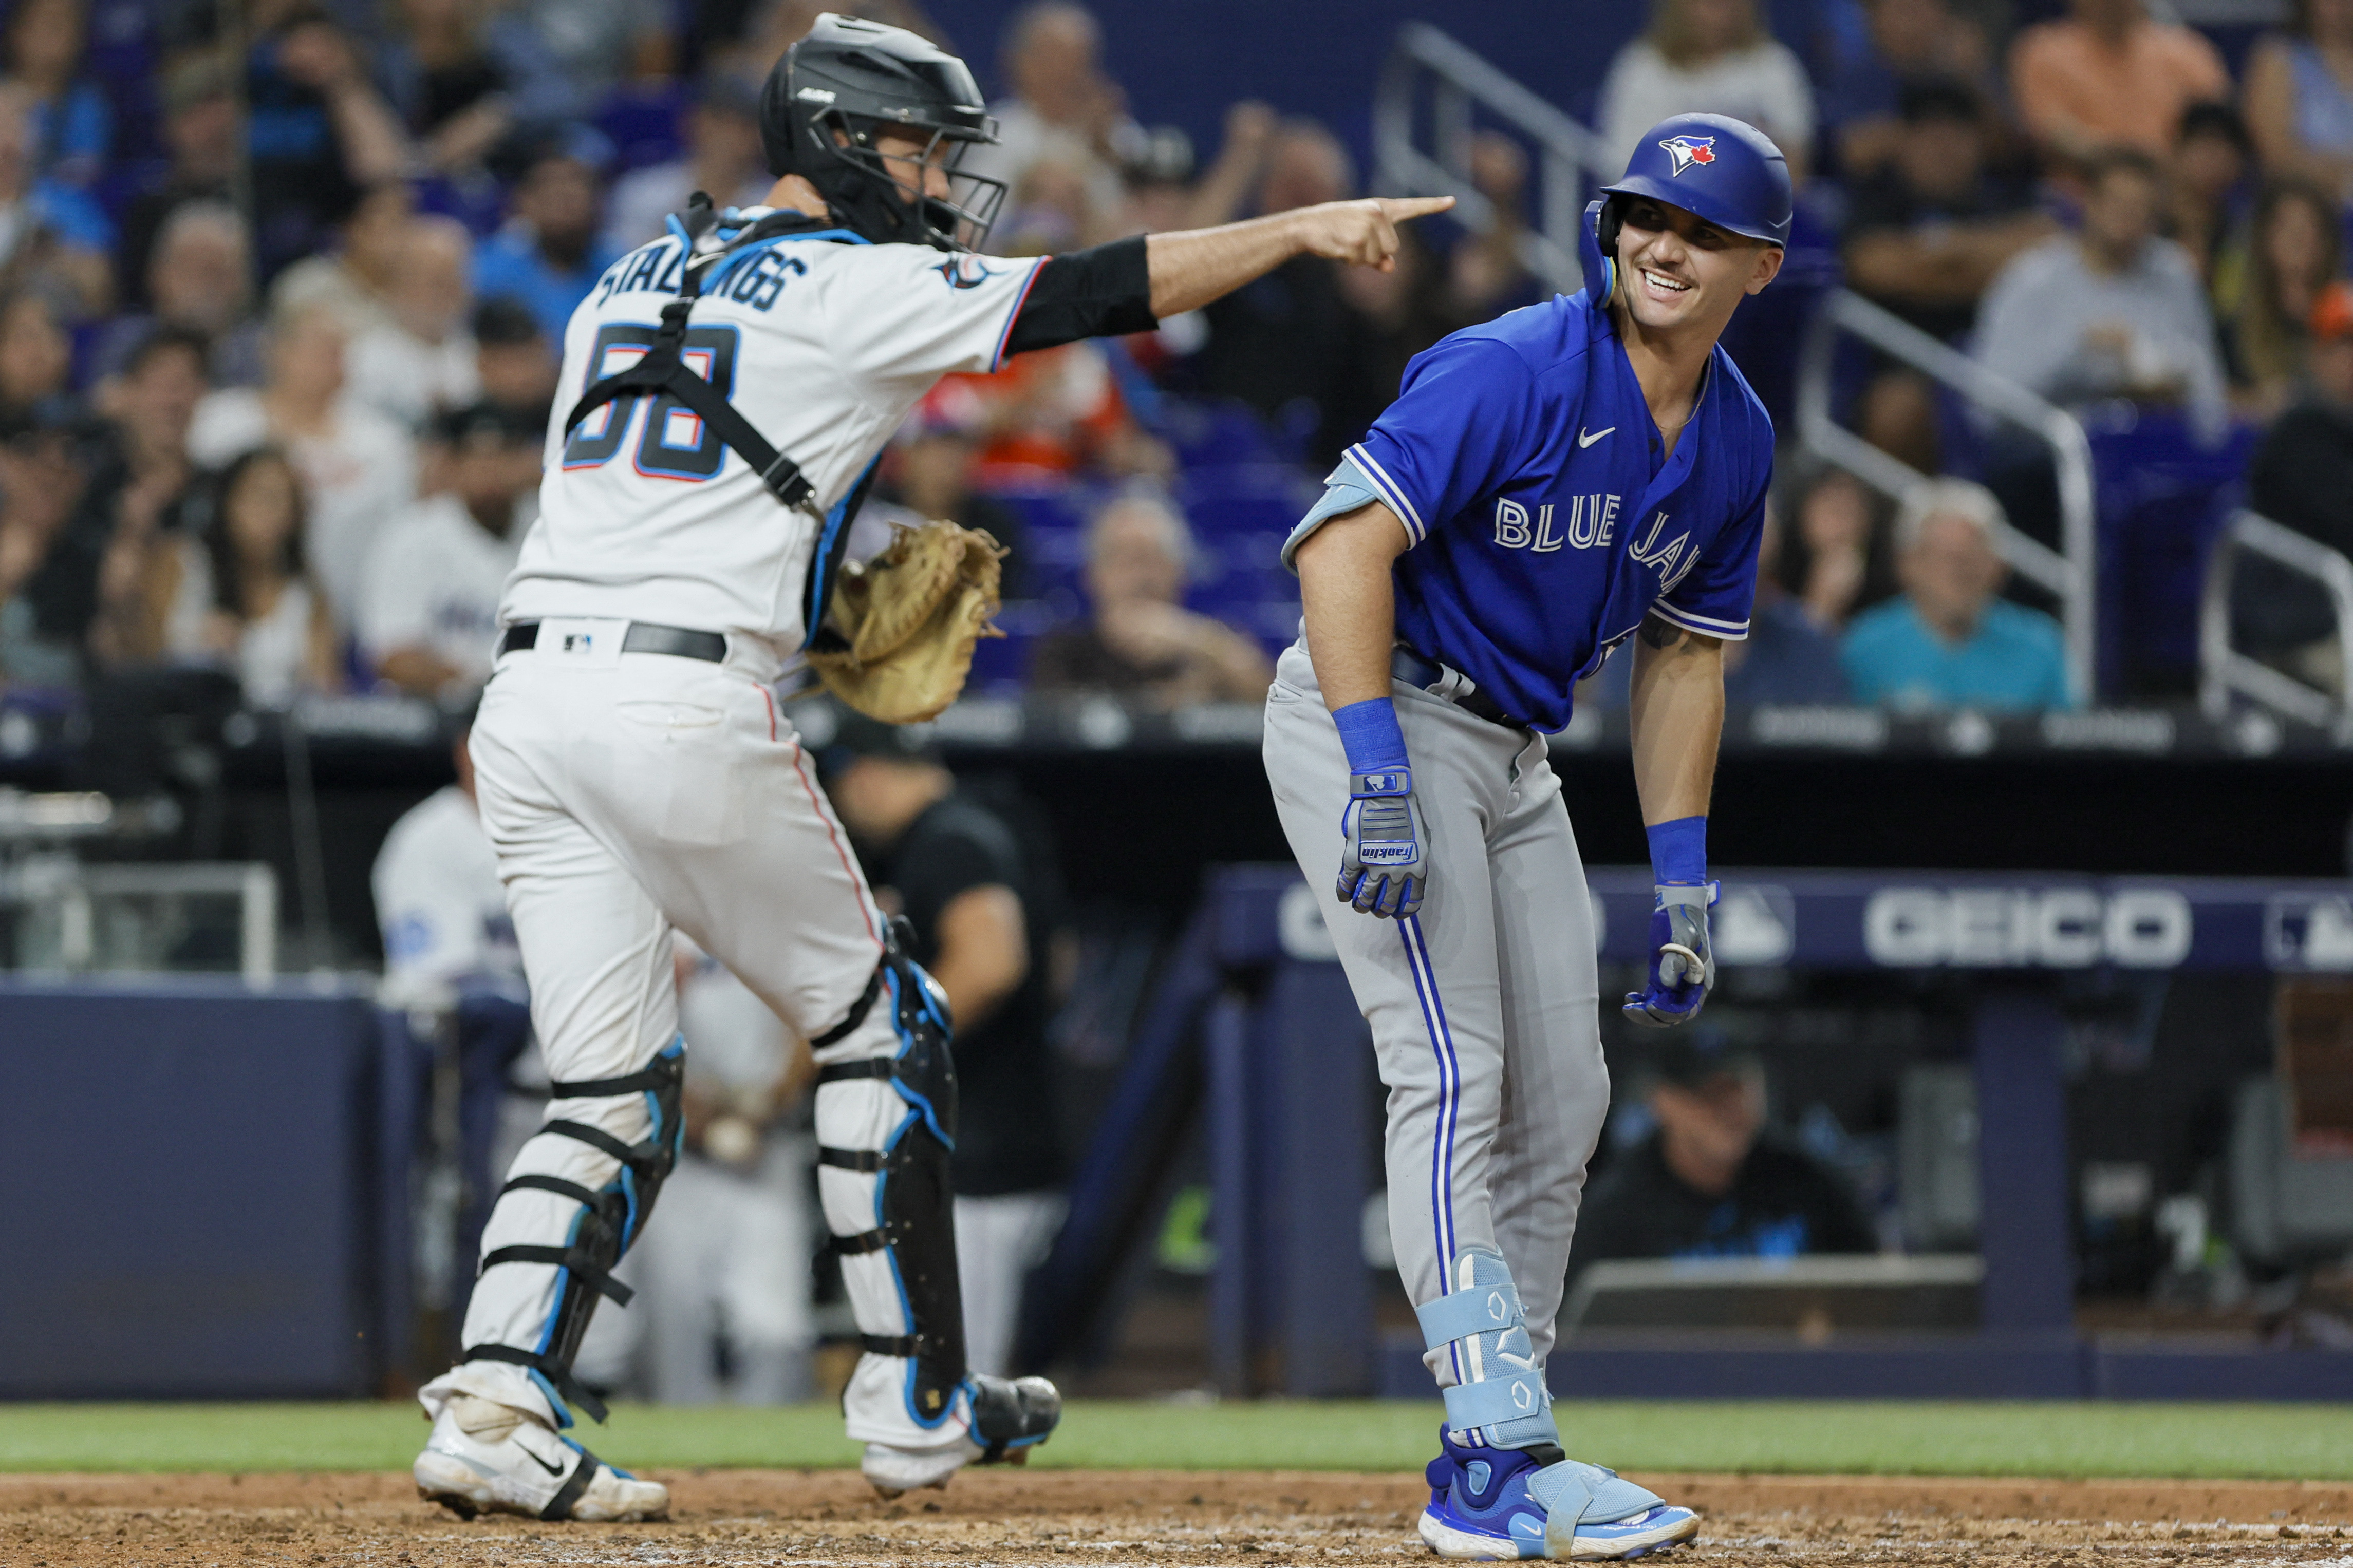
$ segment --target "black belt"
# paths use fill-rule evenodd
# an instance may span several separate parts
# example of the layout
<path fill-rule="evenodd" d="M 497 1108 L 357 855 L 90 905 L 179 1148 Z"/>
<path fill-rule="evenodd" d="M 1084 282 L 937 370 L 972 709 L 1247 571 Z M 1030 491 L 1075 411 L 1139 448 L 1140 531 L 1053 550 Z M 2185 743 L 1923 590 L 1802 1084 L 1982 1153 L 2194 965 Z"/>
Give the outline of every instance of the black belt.
<path fill-rule="evenodd" d="M 621 643 L 621 652 L 667 655 L 723 664 L 727 657 L 726 637 L 719 633 L 643 623 L 628 623 Z M 500 653 L 533 650 L 537 644 L 542 623 L 527 622 L 511 625 L 501 638 Z"/>
<path fill-rule="evenodd" d="M 1393 652 L 1391 668 L 1392 678 L 1412 687 L 1434 692 L 1448 673 L 1438 662 L 1425 658 L 1408 647 L 1398 647 Z M 1445 699 L 1476 718 L 1509 729 L 1525 730 L 1530 727 L 1504 710 L 1491 695 L 1475 689 Z"/>

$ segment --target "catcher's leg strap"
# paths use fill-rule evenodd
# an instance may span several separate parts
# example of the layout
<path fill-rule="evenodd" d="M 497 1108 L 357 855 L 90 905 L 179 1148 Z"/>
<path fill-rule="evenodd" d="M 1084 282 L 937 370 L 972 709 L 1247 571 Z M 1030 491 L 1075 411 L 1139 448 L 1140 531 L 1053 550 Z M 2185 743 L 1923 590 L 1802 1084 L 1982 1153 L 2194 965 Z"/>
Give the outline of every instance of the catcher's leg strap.
<path fill-rule="evenodd" d="M 873 1039 L 876 1054 L 823 1065 L 818 1075 L 818 1160 L 822 1170 L 854 1184 L 855 1201 L 835 1205 L 831 1247 L 841 1258 L 863 1351 L 910 1362 L 907 1412 L 922 1426 L 934 1426 L 952 1414 L 966 1372 L 954 1233 L 949 1162 L 955 1128 L 956 1092 L 945 1011 L 894 923 L 883 959 L 847 1027 L 828 1033 L 845 1045 L 876 1002 L 886 1004 L 889 1034 Z M 886 1085 L 902 1109 L 878 1137 L 871 1101 L 844 1092 L 860 1084 Z M 844 1210 L 872 1215 L 872 1227 L 851 1232 L 838 1223 Z"/>
<path fill-rule="evenodd" d="M 646 1140 L 633 1144 L 593 1125 L 563 1118 L 547 1121 L 534 1136 L 567 1139 L 590 1147 L 615 1162 L 614 1176 L 599 1189 L 543 1173 L 518 1175 L 503 1185 L 499 1195 L 518 1191 L 549 1192 L 571 1200 L 580 1207 L 563 1245 L 517 1244 L 494 1248 L 482 1258 L 481 1269 L 510 1264 L 542 1264 L 558 1268 L 555 1303 L 540 1347 L 531 1350 L 494 1342 L 466 1347 L 459 1359 L 500 1361 L 522 1366 L 549 1386 L 561 1416 L 565 1401 L 577 1405 L 601 1423 L 608 1413 L 605 1404 L 572 1374 L 573 1362 L 600 1296 L 626 1307 L 634 1293 L 610 1273 L 640 1233 L 662 1184 L 674 1167 L 682 1145 L 681 1094 L 684 1044 L 681 1037 L 638 1072 L 600 1079 L 552 1082 L 551 1101 L 645 1098 L 651 1127 Z"/>

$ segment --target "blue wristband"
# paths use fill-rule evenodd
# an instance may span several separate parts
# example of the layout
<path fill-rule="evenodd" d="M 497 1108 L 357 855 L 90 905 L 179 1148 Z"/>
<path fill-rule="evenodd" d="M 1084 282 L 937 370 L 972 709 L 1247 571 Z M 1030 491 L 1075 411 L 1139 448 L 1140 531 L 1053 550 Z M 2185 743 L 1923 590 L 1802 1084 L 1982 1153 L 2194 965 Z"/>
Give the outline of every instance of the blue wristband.
<path fill-rule="evenodd" d="M 1650 826 L 1646 829 L 1656 884 L 1662 886 L 1698 885 L 1707 882 L 1705 839 L 1706 816 L 1703 815 L 1676 819 Z"/>
<path fill-rule="evenodd" d="M 1393 699 L 1383 697 L 1351 703 L 1333 711 L 1333 718 L 1341 737 L 1352 773 L 1360 775 L 1406 770 L 1409 763 Z"/>

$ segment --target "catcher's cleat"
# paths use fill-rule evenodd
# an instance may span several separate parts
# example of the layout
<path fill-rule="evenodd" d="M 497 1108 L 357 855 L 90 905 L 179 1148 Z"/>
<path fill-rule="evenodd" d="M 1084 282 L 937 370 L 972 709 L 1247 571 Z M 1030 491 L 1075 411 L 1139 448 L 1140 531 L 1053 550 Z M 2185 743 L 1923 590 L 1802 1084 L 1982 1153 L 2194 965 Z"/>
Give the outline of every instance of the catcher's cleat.
<path fill-rule="evenodd" d="M 434 1423 L 428 1444 L 412 1467 L 421 1497 L 469 1520 L 482 1512 L 507 1512 L 546 1521 L 625 1521 L 665 1519 L 670 1506 L 666 1487 L 619 1471 L 523 1412 L 473 1396 L 451 1396 Z"/>
<path fill-rule="evenodd" d="M 973 1434 L 985 1447 L 978 1462 L 1025 1464 L 1030 1449 L 1045 1442 L 1058 1426 L 1061 1414 L 1061 1400 L 1054 1384 L 1040 1375 L 1008 1380 L 986 1374 L 973 1374 Z"/>
<path fill-rule="evenodd" d="M 885 1500 L 919 1489 L 943 1489 L 956 1471 L 968 1464 L 1025 1463 L 1030 1449 L 1047 1440 L 1058 1424 L 1062 1411 L 1059 1393 L 1050 1380 L 1034 1376 L 1010 1380 L 977 1373 L 968 1375 L 971 1427 L 938 1447 L 910 1449 L 875 1442 L 867 1443 L 860 1470 Z"/>
<path fill-rule="evenodd" d="M 1550 1444 L 1525 1449 L 1463 1447 L 1441 1431 L 1441 1455 L 1426 1468 L 1432 1497 L 1419 1520 L 1419 1534 L 1436 1554 L 1449 1559 L 1483 1561 L 1542 1558 L 1584 1561 L 1630 1560 L 1672 1548 L 1696 1536 L 1698 1521 L 1693 1510 L 1671 1505 L 1607 1469 L 1564 1459 Z"/>

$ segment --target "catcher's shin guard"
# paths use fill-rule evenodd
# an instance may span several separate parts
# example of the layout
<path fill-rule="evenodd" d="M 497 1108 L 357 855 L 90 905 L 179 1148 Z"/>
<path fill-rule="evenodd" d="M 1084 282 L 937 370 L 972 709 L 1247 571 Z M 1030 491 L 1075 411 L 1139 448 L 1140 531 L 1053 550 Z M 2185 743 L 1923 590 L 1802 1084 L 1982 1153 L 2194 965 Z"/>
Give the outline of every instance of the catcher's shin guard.
<path fill-rule="evenodd" d="M 891 1427 L 867 1434 L 881 1441 L 926 1439 L 955 1416 L 967 1379 L 953 1221 L 949 1161 L 955 1126 L 956 1091 L 945 999 L 909 954 L 903 922 L 894 921 L 873 979 L 849 1018 L 812 1043 L 819 1058 L 816 1109 L 821 1198 L 866 1356 L 902 1361 L 901 1412 L 850 1411 L 852 1424 Z M 871 1386 L 877 1372 L 864 1366 L 855 1383 Z"/>
<path fill-rule="evenodd" d="M 499 1203 L 520 1192 L 551 1192 L 578 1205 L 562 1245 L 506 1245 L 491 1249 L 480 1261 L 482 1270 L 505 1265 L 554 1265 L 558 1270 L 553 1306 L 538 1345 L 529 1349 L 493 1342 L 464 1348 L 460 1361 L 494 1360 L 522 1366 L 541 1384 L 563 1426 L 570 1426 L 566 1401 L 602 1423 L 607 1407 L 572 1374 L 573 1363 L 600 1296 L 625 1307 L 634 1292 L 612 1278 L 611 1270 L 640 1234 L 660 1187 L 680 1157 L 683 1129 L 681 1103 L 684 1053 L 682 1036 L 638 1072 L 602 1079 L 551 1083 L 551 1101 L 640 1100 L 649 1130 L 641 1141 L 631 1142 L 586 1121 L 557 1117 L 547 1121 L 533 1140 L 564 1140 L 584 1147 L 564 1152 L 557 1163 L 582 1178 L 536 1173 L 515 1175 L 500 1190 Z M 627 1121 L 635 1107 L 617 1108 Z"/>

